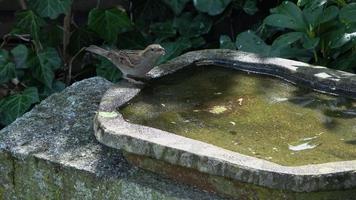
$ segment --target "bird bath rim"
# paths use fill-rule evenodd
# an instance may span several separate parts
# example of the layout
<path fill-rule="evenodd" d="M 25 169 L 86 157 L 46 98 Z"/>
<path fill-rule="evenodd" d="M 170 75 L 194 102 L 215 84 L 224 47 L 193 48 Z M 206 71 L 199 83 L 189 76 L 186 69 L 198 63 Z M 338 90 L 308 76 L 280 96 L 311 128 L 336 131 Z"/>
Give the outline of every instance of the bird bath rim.
<path fill-rule="evenodd" d="M 167 162 L 171 164 L 194 169 L 204 173 L 225 177 L 235 180 L 269 188 L 300 192 L 349 189 L 356 187 L 356 160 L 297 166 L 284 166 L 268 161 L 234 152 L 209 144 L 150 127 L 135 124 L 125 121 L 121 114 L 115 109 L 125 104 L 139 93 L 141 89 L 135 85 L 122 81 L 116 86 L 108 90 L 102 99 L 97 113 L 94 120 L 95 135 L 98 141 L 110 147 L 120 149 L 132 154 L 146 156 Z M 356 75 L 345 72 L 337 71 L 290 60 L 277 58 L 262 58 L 254 54 L 227 50 L 204 50 L 187 53 L 167 63 L 154 68 L 149 74 L 154 79 L 174 72 L 182 68 L 196 63 L 200 65 L 211 64 L 225 67 L 240 68 L 245 71 L 273 75 L 297 84 L 303 83 L 315 90 L 355 97 Z M 328 90 L 321 90 L 328 86 Z"/>

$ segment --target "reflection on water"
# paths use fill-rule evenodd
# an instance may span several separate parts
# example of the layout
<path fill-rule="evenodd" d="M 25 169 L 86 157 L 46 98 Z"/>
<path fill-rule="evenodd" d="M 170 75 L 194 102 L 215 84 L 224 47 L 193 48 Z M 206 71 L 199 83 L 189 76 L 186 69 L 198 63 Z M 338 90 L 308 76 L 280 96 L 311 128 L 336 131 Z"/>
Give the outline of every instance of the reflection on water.
<path fill-rule="evenodd" d="M 124 107 L 120 109 L 125 119 L 131 122 L 157 128 L 195 139 L 207 142 L 230 150 L 272 161 L 285 165 L 297 165 L 356 159 L 356 102 L 348 99 L 319 94 L 303 88 L 298 88 L 279 80 L 263 76 L 248 75 L 242 72 L 209 66 L 211 67 L 186 69 L 155 81 Z"/>

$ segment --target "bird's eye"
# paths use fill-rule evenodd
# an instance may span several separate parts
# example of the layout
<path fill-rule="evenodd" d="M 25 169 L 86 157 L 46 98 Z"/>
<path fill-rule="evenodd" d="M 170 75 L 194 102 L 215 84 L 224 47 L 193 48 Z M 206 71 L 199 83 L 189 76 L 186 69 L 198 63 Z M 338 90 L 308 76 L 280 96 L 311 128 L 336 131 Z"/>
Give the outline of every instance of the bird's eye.
<path fill-rule="evenodd" d="M 154 51 L 153 47 L 151 50 L 152 51 Z"/>

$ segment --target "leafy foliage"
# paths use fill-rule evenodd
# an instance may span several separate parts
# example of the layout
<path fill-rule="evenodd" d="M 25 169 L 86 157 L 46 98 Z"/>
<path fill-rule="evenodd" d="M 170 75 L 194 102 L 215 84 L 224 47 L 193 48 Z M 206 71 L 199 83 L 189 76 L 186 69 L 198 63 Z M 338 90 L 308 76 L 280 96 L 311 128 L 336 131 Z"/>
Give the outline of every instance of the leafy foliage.
<path fill-rule="evenodd" d="M 88 21 L 88 26 L 103 39 L 109 42 L 115 43 L 117 39 L 118 33 L 126 32 L 132 28 L 132 24 L 126 13 L 118 9 L 114 8 L 108 10 L 94 9 L 90 11 Z"/>
<path fill-rule="evenodd" d="M 33 87 L 29 87 L 23 91 L 14 95 L 8 97 L 1 100 L 0 101 L 0 123 L 4 124 L 8 124 L 10 123 L 27 111 L 31 106 L 33 104 L 39 101 L 39 98 L 37 88 Z"/>
<path fill-rule="evenodd" d="M 108 47 L 116 47 L 120 49 L 142 49 L 152 43 L 160 43 L 166 50 L 166 55 L 160 59 L 158 63 L 163 63 L 189 50 L 205 48 L 216 48 L 235 49 L 257 53 L 261 55 L 290 58 L 328 66 L 344 70 L 355 71 L 356 55 L 356 3 L 345 0 L 330 1 L 324 0 L 306 0 L 272 1 L 267 4 L 260 0 L 132 0 L 132 5 L 125 7 L 100 8 L 100 4 L 90 10 L 86 19 L 77 19 L 72 7 L 75 0 L 26 0 L 28 9 L 16 12 L 16 22 L 12 30 L 7 36 L 14 37 L 21 41 L 16 45 L 6 45 L 7 40 L 5 37 L 0 52 L 0 124 L 5 125 L 10 123 L 29 109 L 35 103 L 55 92 L 59 92 L 72 82 L 95 75 L 102 76 L 114 82 L 121 80 L 121 72 L 109 61 L 98 56 L 92 57 L 83 52 L 83 48 L 93 44 Z"/>
<path fill-rule="evenodd" d="M 52 19 L 55 19 L 61 14 L 68 12 L 72 2 L 70 1 L 72 0 L 32 0 L 30 1 L 29 2 L 29 6 L 37 13 L 42 17 L 48 17 Z"/>
<path fill-rule="evenodd" d="M 317 0 L 302 1 L 300 0 L 297 5 L 290 1 L 285 1 L 275 8 L 271 9 L 271 14 L 264 19 L 264 28 L 271 29 L 277 32 L 265 40 L 274 40 L 270 46 L 265 43 L 258 35 L 245 32 L 239 34 L 236 39 L 238 49 L 258 53 L 263 55 L 293 58 L 344 70 L 349 69 L 350 71 L 356 55 L 354 50 L 356 46 L 355 40 L 356 32 L 355 20 L 356 18 L 356 3 L 350 3 L 349 4 L 343 3 L 339 4 L 332 2 Z"/>

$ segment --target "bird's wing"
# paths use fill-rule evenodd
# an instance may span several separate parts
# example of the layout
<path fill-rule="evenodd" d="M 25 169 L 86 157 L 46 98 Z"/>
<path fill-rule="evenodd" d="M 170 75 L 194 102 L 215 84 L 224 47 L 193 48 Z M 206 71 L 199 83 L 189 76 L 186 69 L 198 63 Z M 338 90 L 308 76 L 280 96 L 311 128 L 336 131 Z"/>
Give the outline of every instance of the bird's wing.
<path fill-rule="evenodd" d="M 138 65 L 142 62 L 142 57 L 140 53 L 142 51 L 138 50 L 115 50 L 117 51 L 112 51 L 115 57 L 119 59 L 121 63 L 125 66 L 131 67 L 132 68 Z"/>

